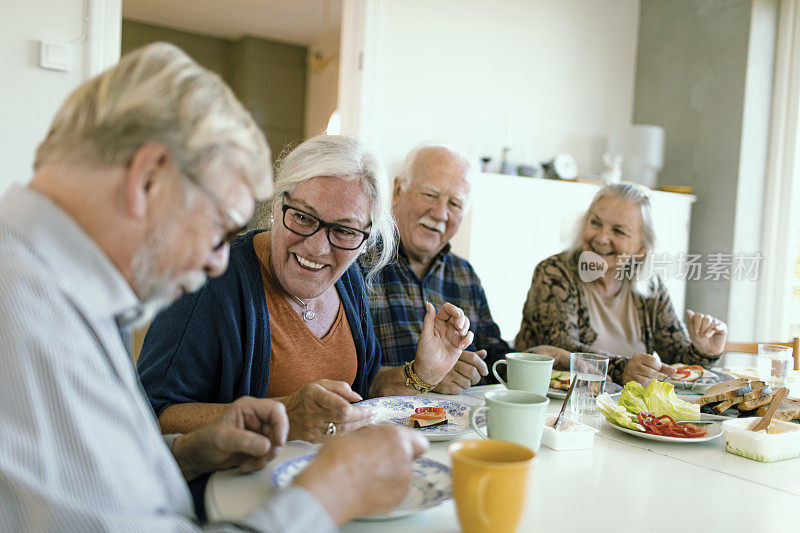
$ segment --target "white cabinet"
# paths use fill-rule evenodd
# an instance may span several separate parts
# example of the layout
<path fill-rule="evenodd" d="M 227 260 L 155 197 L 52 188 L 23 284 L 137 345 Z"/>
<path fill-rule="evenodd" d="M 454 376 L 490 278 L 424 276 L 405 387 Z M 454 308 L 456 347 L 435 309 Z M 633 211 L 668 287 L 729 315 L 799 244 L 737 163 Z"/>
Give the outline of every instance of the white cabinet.
<path fill-rule="evenodd" d="M 522 309 L 536 264 L 549 256 L 562 251 L 571 243 L 578 217 L 586 210 L 601 185 L 491 174 L 478 174 L 472 184 L 472 205 L 452 243 L 454 252 L 470 261 L 482 281 L 493 316 L 506 340 L 512 341 L 519 329 Z M 672 259 L 688 251 L 691 205 L 697 199 L 692 195 L 654 191 L 653 200 L 654 223 L 657 237 L 656 252 L 668 254 Z M 685 298 L 685 281 L 673 274 L 674 265 L 669 275 L 663 275 L 678 313 L 683 313 Z"/>

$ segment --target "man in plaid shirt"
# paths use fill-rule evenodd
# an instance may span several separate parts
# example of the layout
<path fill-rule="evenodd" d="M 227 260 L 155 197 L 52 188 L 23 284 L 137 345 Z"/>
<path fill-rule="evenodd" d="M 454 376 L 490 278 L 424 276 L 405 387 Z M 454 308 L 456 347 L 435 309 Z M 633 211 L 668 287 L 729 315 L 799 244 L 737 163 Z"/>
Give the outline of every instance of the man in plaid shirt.
<path fill-rule="evenodd" d="M 394 185 L 393 208 L 399 231 L 400 244 L 396 261 L 384 268 L 375 278 L 369 300 L 375 331 L 383 351 L 382 365 L 397 366 L 413 360 L 420 334 L 427 300 L 437 308 L 447 301 L 461 308 L 469 318 L 474 340 L 451 371 L 433 391 L 448 394 L 457 394 L 475 384 L 488 374 L 488 366 L 512 350 L 501 337 L 499 328 L 492 318 L 484 291 L 476 273 L 467 261 L 450 252 L 450 239 L 458 230 L 469 203 L 471 174 L 474 170 L 468 157 L 458 149 L 444 145 L 424 144 L 416 147 L 408 154 Z"/>

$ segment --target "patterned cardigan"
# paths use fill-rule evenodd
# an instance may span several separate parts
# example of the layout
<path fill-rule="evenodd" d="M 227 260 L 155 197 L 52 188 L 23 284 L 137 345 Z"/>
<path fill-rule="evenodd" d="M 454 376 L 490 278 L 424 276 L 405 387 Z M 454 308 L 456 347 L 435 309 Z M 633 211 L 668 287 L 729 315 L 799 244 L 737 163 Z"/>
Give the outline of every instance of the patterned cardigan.
<path fill-rule="evenodd" d="M 610 356 L 609 375 L 615 383 L 621 383 L 622 373 L 629 358 L 619 355 L 611 354 L 590 347 L 598 336 L 591 325 L 586 299 L 576 270 L 567 264 L 567 252 L 549 257 L 539 263 L 535 269 L 530 290 L 523 308 L 523 316 L 520 330 L 515 339 L 515 349 L 523 351 L 539 345 L 551 345 L 572 352 L 589 352 Z M 676 314 L 667 290 L 661 279 L 656 277 L 650 282 L 651 296 L 633 295 L 642 328 L 641 339 L 650 354 L 655 350 L 665 364 L 678 363 L 709 365 L 720 357 L 702 354 L 692 344 L 685 326 Z"/>

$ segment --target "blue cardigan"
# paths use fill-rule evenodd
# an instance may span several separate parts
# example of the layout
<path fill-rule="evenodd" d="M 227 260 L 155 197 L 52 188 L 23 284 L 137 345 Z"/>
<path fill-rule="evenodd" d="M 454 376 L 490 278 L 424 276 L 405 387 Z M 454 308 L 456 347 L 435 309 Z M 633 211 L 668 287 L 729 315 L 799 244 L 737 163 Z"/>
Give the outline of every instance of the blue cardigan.
<path fill-rule="evenodd" d="M 182 403 L 230 403 L 242 396 L 265 397 L 268 383 L 271 351 L 269 315 L 257 256 L 253 248 L 253 238 L 257 231 L 250 231 L 231 244 L 229 268 L 222 276 L 212 279 L 199 291 L 185 295 L 156 316 L 148 329 L 138 363 L 138 370 L 149 401 L 158 417 L 168 405 Z M 375 335 L 367 301 L 363 277 L 357 265 L 353 264 L 335 284 L 350 325 L 357 355 L 357 372 L 352 388 L 363 397 L 367 398 L 372 381 L 380 366 L 381 350 Z"/>

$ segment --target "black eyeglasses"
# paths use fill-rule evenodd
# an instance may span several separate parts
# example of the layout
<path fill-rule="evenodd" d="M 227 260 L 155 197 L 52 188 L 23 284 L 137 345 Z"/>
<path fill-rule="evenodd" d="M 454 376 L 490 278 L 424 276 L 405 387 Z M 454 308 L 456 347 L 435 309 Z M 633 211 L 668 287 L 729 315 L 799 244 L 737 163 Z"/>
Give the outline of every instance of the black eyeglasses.
<path fill-rule="evenodd" d="M 241 213 L 225 204 L 223 200 L 194 174 L 183 169 L 182 172 L 189 180 L 209 197 L 227 217 L 233 223 L 234 229 L 228 231 L 212 249 L 219 250 L 224 246 L 233 242 L 246 228 L 248 222 Z"/>
<path fill-rule="evenodd" d="M 329 242 L 333 247 L 345 250 L 356 250 L 369 236 L 369 232 L 343 225 L 326 222 L 307 212 L 283 203 L 282 206 L 284 226 L 295 234 L 308 237 L 314 234 L 324 227 Z"/>

